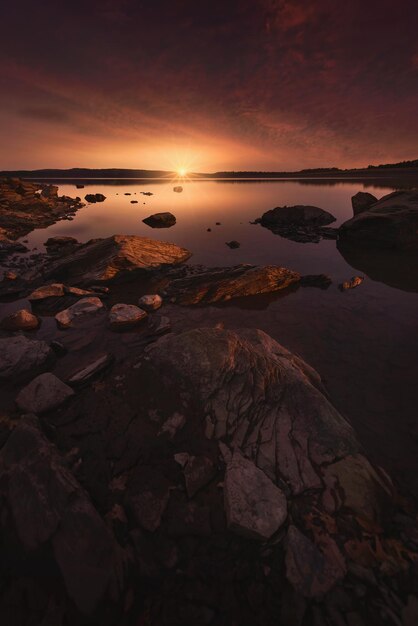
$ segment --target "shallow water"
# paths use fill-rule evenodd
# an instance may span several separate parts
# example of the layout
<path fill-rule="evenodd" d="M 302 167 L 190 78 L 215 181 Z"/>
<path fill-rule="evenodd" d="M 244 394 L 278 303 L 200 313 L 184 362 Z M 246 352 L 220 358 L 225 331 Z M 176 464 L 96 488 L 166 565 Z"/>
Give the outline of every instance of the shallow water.
<path fill-rule="evenodd" d="M 418 417 L 418 286 L 415 266 L 391 256 L 340 254 L 335 241 L 324 240 L 317 244 L 305 244 L 289 241 L 260 226 L 249 224 L 265 211 L 279 205 L 308 204 L 319 206 L 335 215 L 337 225 L 352 216 L 350 196 L 363 189 L 380 198 L 394 189 L 383 181 L 377 186 L 344 181 L 328 184 L 317 181 L 204 181 L 182 182 L 183 193 L 173 193 L 173 182 L 125 181 L 84 181 L 85 189 L 76 189 L 75 184 L 60 184 L 59 194 L 83 197 L 88 193 L 104 193 L 106 202 L 89 205 L 79 210 L 73 221 L 61 221 L 47 229 L 37 230 L 27 237 L 30 246 L 42 250 L 47 237 L 62 235 L 74 236 L 80 241 L 117 234 L 136 234 L 169 241 L 183 246 L 194 252 L 190 262 L 214 266 L 244 263 L 285 265 L 304 274 L 327 273 L 334 281 L 327 291 L 311 288 L 299 289 L 287 295 L 271 295 L 232 302 L 227 305 L 197 309 L 184 309 L 171 305 L 164 307 L 176 330 L 198 325 L 211 326 L 219 322 L 230 328 L 248 326 L 261 328 L 291 350 L 300 354 L 320 372 L 336 406 L 352 423 L 371 456 L 385 467 L 407 489 L 418 495 Z M 176 215 L 177 225 L 168 229 L 152 229 L 141 221 L 150 214 L 169 210 Z M 338 290 L 338 284 L 356 274 L 366 275 L 364 283 L 356 289 L 343 293 Z M 136 302 L 137 295 L 133 285 L 120 295 L 127 302 Z M 241 243 L 241 248 L 232 250 L 224 244 L 233 238 Z M 140 191 L 153 192 L 153 196 L 143 196 Z"/>

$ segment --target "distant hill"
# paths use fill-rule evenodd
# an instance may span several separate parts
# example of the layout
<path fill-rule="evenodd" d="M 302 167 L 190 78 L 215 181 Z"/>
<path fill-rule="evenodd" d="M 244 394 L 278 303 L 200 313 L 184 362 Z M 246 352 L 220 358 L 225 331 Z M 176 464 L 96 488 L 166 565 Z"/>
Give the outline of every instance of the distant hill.
<path fill-rule="evenodd" d="M 248 178 L 255 179 L 278 178 L 305 178 L 318 177 L 325 178 L 356 177 L 366 177 L 382 175 L 390 175 L 392 170 L 394 175 L 404 173 L 418 175 L 418 159 L 391 164 L 371 165 L 364 168 L 342 169 L 335 167 L 303 169 L 299 171 L 221 171 L 213 173 L 195 173 L 187 175 L 192 178 L 230 178 L 241 179 Z M 2 171 L 0 176 L 16 177 L 36 179 L 54 179 L 58 180 L 65 179 L 115 179 L 158 178 L 163 179 L 176 177 L 176 173 L 163 170 L 127 169 L 118 168 L 98 169 L 83 168 L 56 169 L 49 169 Z"/>

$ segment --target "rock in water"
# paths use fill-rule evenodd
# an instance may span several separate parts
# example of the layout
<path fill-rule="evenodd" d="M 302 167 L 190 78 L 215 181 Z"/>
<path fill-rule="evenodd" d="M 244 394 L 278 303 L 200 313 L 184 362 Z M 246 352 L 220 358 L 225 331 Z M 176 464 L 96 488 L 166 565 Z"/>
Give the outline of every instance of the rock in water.
<path fill-rule="evenodd" d="M 361 213 L 367 210 L 374 204 L 379 200 L 373 195 L 369 193 L 365 192 L 359 192 L 351 198 L 354 215 Z"/>
<path fill-rule="evenodd" d="M 60 283 L 54 283 L 42 286 L 36 289 L 27 297 L 30 302 L 38 302 L 44 300 L 48 298 L 57 297 L 62 297 L 65 293 L 65 289 L 64 284 Z"/>
<path fill-rule="evenodd" d="M 357 287 L 363 283 L 364 279 L 364 277 L 360 276 L 356 276 L 354 277 L 353 277 L 349 280 L 345 281 L 339 285 L 340 291 L 344 291 L 356 288 Z"/>
<path fill-rule="evenodd" d="M 174 244 L 154 240 L 144 237 L 115 235 L 106 239 L 94 240 L 82 246 L 73 253 L 50 263 L 46 270 L 46 274 L 52 277 L 61 277 L 72 283 L 83 282 L 87 284 L 91 284 L 125 278 L 137 272 L 160 269 L 164 267 L 184 262 L 192 255 L 189 251 Z"/>
<path fill-rule="evenodd" d="M 233 241 L 226 242 L 226 245 L 232 249 L 237 249 L 239 248 L 241 244 L 237 241 L 235 240 L 231 240 Z"/>
<path fill-rule="evenodd" d="M 147 311 L 151 311 L 159 309 L 162 305 L 162 299 L 160 295 L 156 294 L 148 294 L 139 298 L 138 303 L 140 307 Z"/>
<path fill-rule="evenodd" d="M 110 354 L 106 354 L 100 356 L 90 363 L 73 373 L 67 382 L 74 387 L 81 387 L 89 383 L 94 378 L 109 368 L 115 358 Z"/>
<path fill-rule="evenodd" d="M 138 324 L 147 317 L 146 311 L 134 305 L 124 304 L 116 304 L 110 309 L 109 319 L 111 328 L 115 330 L 130 328 Z"/>
<path fill-rule="evenodd" d="M 313 206 L 297 205 L 288 207 L 287 206 L 277 207 L 264 213 L 256 222 L 269 229 L 274 233 L 293 240 L 301 242 L 318 242 L 322 236 L 327 235 L 322 230 L 323 227 L 337 220 L 332 214 L 320 208 Z"/>
<path fill-rule="evenodd" d="M 90 203 L 103 202 L 106 198 L 107 197 L 100 193 L 95 193 L 97 194 L 88 194 L 85 196 L 85 200 Z"/>
<path fill-rule="evenodd" d="M 283 493 L 262 470 L 258 469 L 253 462 L 243 457 L 240 453 L 236 451 L 226 469 L 224 488 L 225 508 L 228 526 L 231 530 L 248 537 L 264 541 L 269 539 L 284 523 L 287 517 L 287 504 L 286 497 Z"/>
<path fill-rule="evenodd" d="M 0 327 L 1 328 L 6 330 L 15 331 L 21 330 L 26 331 L 37 329 L 40 325 L 40 321 L 38 317 L 30 312 L 26 309 L 20 309 L 20 310 L 7 316 L 1 320 Z"/>
<path fill-rule="evenodd" d="M 177 193 L 181 193 L 183 191 L 183 187 L 181 186 L 175 186 L 173 189 L 173 191 Z"/>
<path fill-rule="evenodd" d="M 87 614 L 92 612 L 106 591 L 113 572 L 113 561 L 114 541 L 86 493 L 66 466 L 54 445 L 45 438 L 40 429 L 38 420 L 32 415 L 21 419 L 0 452 L 0 465 L 2 477 L 2 493 L 4 504 L 10 512 L 14 527 L 13 531 L 8 531 L 29 560 L 32 552 L 45 546 L 54 557 L 63 578 L 68 594 L 80 611 Z M 3 540 L 8 537 L 3 531 Z"/>
<path fill-rule="evenodd" d="M 225 301 L 235 298 L 279 291 L 299 282 L 301 277 L 298 273 L 279 266 L 262 266 L 240 265 L 233 267 L 206 271 L 180 279 L 175 279 L 170 283 L 168 291 L 169 295 L 175 298 L 176 303 L 184 305 L 206 304 Z"/>
<path fill-rule="evenodd" d="M 141 221 L 145 222 L 144 223 L 153 228 L 168 228 L 176 224 L 176 217 L 172 213 L 168 212 L 163 212 L 161 213 L 157 213 L 150 216 Z"/>
<path fill-rule="evenodd" d="M 88 297 L 80 300 L 68 308 L 56 314 L 55 318 L 58 324 L 62 328 L 67 328 L 71 326 L 76 319 L 99 312 L 103 309 L 103 304 L 99 298 L 95 297 Z"/>
<path fill-rule="evenodd" d="M 53 361 L 53 352 L 46 342 L 28 338 L 22 335 L 0 339 L 0 381 L 18 382 L 32 378 L 46 369 L 49 364 Z"/>
<path fill-rule="evenodd" d="M 20 410 L 27 412 L 42 413 L 54 409 L 58 407 L 74 394 L 73 390 L 52 373 L 45 373 L 38 376 L 20 391 L 16 399 L 16 403 Z"/>
<path fill-rule="evenodd" d="M 396 191 L 385 196 L 365 210 L 344 223 L 339 230 L 339 238 L 342 243 L 349 243 L 354 246 L 371 247 L 412 251 L 418 251 L 418 191 Z"/>

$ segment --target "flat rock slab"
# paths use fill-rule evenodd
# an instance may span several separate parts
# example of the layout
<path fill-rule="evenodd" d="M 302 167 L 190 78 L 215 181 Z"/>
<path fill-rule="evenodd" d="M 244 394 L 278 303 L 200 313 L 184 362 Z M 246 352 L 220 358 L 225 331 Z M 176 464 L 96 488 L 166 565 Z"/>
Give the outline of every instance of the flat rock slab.
<path fill-rule="evenodd" d="M 21 411 L 39 414 L 57 408 L 74 395 L 74 391 L 52 373 L 43 373 L 35 378 L 25 387 L 20 391 L 16 399 L 16 404 Z"/>
<path fill-rule="evenodd" d="M 0 328 L 7 330 L 14 331 L 20 331 L 18 330 L 27 331 L 34 330 L 38 328 L 40 324 L 39 318 L 26 309 L 21 309 L 11 314 L 2 319 L 0 323 Z"/>
<path fill-rule="evenodd" d="M 135 326 L 147 318 L 147 313 L 143 309 L 131 304 L 115 304 L 111 309 L 109 315 L 110 326 L 114 330 L 121 330 Z"/>
<path fill-rule="evenodd" d="M 386 195 L 369 207 L 341 225 L 339 232 L 339 240 L 357 246 L 404 250 L 409 251 L 418 251 L 418 191 L 398 191 Z"/>
<path fill-rule="evenodd" d="M 90 363 L 71 375 L 67 382 L 73 387 L 81 387 L 89 383 L 90 381 L 103 372 L 113 363 L 113 356 L 108 353 L 97 358 Z"/>
<path fill-rule="evenodd" d="M 157 294 L 148 294 L 139 298 L 138 303 L 140 307 L 146 311 L 153 311 L 159 309 L 162 305 L 163 300 L 161 296 Z"/>
<path fill-rule="evenodd" d="M 52 283 L 47 285 L 42 286 L 34 290 L 27 298 L 31 302 L 38 302 L 44 300 L 48 298 L 56 297 L 60 297 L 64 296 L 65 292 L 65 288 L 64 284 L 60 283 Z"/>
<path fill-rule="evenodd" d="M 168 212 L 163 212 L 161 213 L 157 213 L 150 216 L 141 221 L 145 222 L 144 223 L 153 228 L 168 228 L 174 226 L 176 223 L 176 217 L 172 213 Z"/>
<path fill-rule="evenodd" d="M 46 274 L 52 277 L 62 277 L 66 282 L 91 284 L 125 278 L 136 272 L 155 270 L 168 266 L 186 261 L 191 255 L 189 251 L 174 244 L 154 240 L 144 237 L 129 235 L 115 235 L 106 239 L 93 240 L 83 245 L 74 252 L 61 259 L 53 261 L 47 266 Z"/>
<path fill-rule="evenodd" d="M 60 328 L 67 328 L 71 327 L 74 321 L 88 315 L 96 314 L 104 308 L 103 304 L 99 298 L 95 297 L 88 297 L 80 300 L 68 308 L 56 314 L 55 318 Z"/>
<path fill-rule="evenodd" d="M 251 461 L 243 457 L 239 452 L 235 452 L 227 466 L 224 484 L 224 492 L 225 510 L 229 529 L 247 537 L 265 541 L 274 535 L 284 523 L 287 517 L 287 500 L 283 492 Z"/>
<path fill-rule="evenodd" d="M 207 304 L 226 301 L 236 298 L 279 291 L 299 282 L 301 277 L 299 273 L 279 266 L 263 266 L 239 265 L 239 266 L 209 270 L 183 278 L 171 281 L 168 290 L 169 295 L 174 298 L 176 303 L 183 305 Z"/>
<path fill-rule="evenodd" d="M 48 365 L 52 362 L 54 358 L 53 351 L 46 342 L 28 338 L 22 335 L 0 339 L 0 381 L 18 382 L 35 376 L 46 369 Z"/>

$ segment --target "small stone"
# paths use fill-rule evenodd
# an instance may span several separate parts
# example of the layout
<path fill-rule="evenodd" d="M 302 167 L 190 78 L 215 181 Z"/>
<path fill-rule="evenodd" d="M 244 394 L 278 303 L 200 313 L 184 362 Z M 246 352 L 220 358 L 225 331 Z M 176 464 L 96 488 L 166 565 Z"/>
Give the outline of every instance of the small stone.
<path fill-rule="evenodd" d="M 164 433 L 168 434 L 170 438 L 173 438 L 179 430 L 183 428 L 186 422 L 185 416 L 177 412 L 176 412 L 171 416 L 170 416 L 162 426 L 159 435 Z"/>
<path fill-rule="evenodd" d="M 140 307 L 146 311 L 151 311 L 159 309 L 162 305 L 163 300 L 160 295 L 156 294 L 149 294 L 143 296 L 139 298 L 138 303 Z"/>
<path fill-rule="evenodd" d="M 33 330 L 38 328 L 40 324 L 40 321 L 37 316 L 25 309 L 22 309 L 2 319 L 0 326 L 3 329 L 13 331 L 24 330 Z"/>
<path fill-rule="evenodd" d="M 184 475 L 188 497 L 191 498 L 201 489 L 207 485 L 212 479 L 216 473 L 216 468 L 210 459 L 205 456 L 190 456 L 184 469 Z"/>
<path fill-rule="evenodd" d="M 364 280 L 364 276 L 355 276 L 350 279 L 351 280 L 345 281 L 339 285 L 339 289 L 342 291 L 353 289 L 361 285 Z"/>
<path fill-rule="evenodd" d="M 80 300 L 68 308 L 56 314 L 55 318 L 58 324 L 62 328 L 66 328 L 71 327 L 74 320 L 83 316 L 94 314 L 103 309 L 103 304 L 99 298 L 95 297 L 88 297 Z"/>
<path fill-rule="evenodd" d="M 181 186 L 175 186 L 173 189 L 173 191 L 177 193 L 181 193 L 183 191 L 183 187 Z"/>
<path fill-rule="evenodd" d="M 44 373 L 35 378 L 25 387 L 20 391 L 16 399 L 16 404 L 21 411 L 26 412 L 42 413 L 56 408 L 62 404 L 69 398 L 74 395 L 73 390 L 59 379 L 53 373 Z"/>
<path fill-rule="evenodd" d="M 233 240 L 229 242 L 226 242 L 226 245 L 232 249 L 236 249 L 240 247 L 240 243 L 238 241 L 234 240 Z"/>
<path fill-rule="evenodd" d="M 54 283 L 47 285 L 43 286 L 36 289 L 29 295 L 27 299 L 32 302 L 35 301 L 40 301 L 50 297 L 62 297 L 65 293 L 65 289 L 64 284 L 60 283 Z"/>
<path fill-rule="evenodd" d="M 113 330 L 118 330 L 132 327 L 138 324 L 147 317 L 146 311 L 134 305 L 124 304 L 115 304 L 111 309 L 109 314 L 110 326 Z"/>
<path fill-rule="evenodd" d="M 11 271 L 6 271 L 4 274 L 3 279 L 6 280 L 12 281 L 17 279 L 18 277 L 18 276 L 15 272 Z"/>

